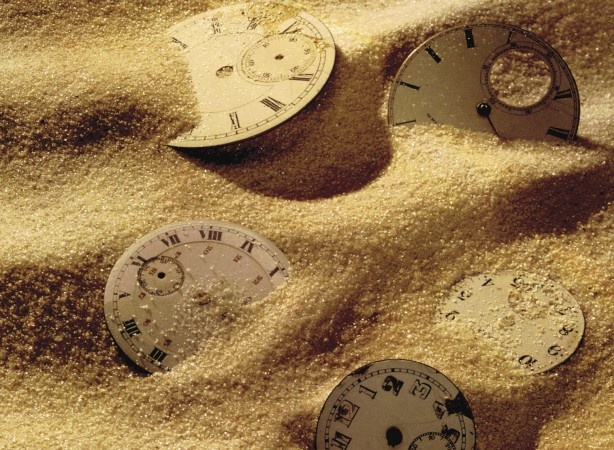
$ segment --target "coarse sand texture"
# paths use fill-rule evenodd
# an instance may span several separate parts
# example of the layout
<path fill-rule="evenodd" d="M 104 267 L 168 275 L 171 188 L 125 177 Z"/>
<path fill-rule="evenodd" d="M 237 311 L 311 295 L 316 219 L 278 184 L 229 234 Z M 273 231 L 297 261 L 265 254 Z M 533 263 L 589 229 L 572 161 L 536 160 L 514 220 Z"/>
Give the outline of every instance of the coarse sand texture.
<path fill-rule="evenodd" d="M 330 392 L 352 371 L 375 360 L 406 359 L 439 369 L 464 394 L 475 420 L 477 449 L 565 450 L 614 448 L 613 276 L 613 78 L 614 56 L 610 34 L 614 2 L 591 0 L 583 2 L 372 0 L 356 2 L 309 0 L 279 2 L 307 12 L 328 26 L 336 46 L 334 69 L 320 93 L 294 117 L 265 133 L 225 147 L 222 154 L 172 148 L 166 145 L 201 122 L 187 61 L 167 33 L 171 27 L 193 16 L 231 3 L 218 0 L 64 2 L 49 0 L 17 0 L 0 4 L 0 396 L 3 409 L 0 448 L 41 448 L 314 449 L 318 416 Z M 168 372 L 142 373 L 119 351 L 108 328 L 104 312 L 105 286 L 117 259 L 139 238 L 168 224 L 198 220 L 224 221 L 250 229 L 274 243 L 291 262 L 290 276 L 266 297 L 207 319 L 205 337 L 192 355 Z M 395 75 L 411 51 L 431 36 L 453 27 L 480 23 L 503 23 L 526 29 L 555 48 L 572 71 L 580 96 L 580 122 L 576 140 L 499 139 L 494 133 L 438 124 L 390 127 L 387 106 Z M 534 274 L 564 288 L 584 312 L 584 335 L 577 350 L 562 363 L 537 375 L 518 375 L 498 343 L 471 326 L 454 326 L 441 320 L 443 306 L 462 279 L 503 271 Z M 525 311 L 527 295 L 509 300 L 510 307 Z M 535 80 L 526 86 L 537 92 L 545 86 Z M 510 326 L 509 315 L 492 326 Z"/>

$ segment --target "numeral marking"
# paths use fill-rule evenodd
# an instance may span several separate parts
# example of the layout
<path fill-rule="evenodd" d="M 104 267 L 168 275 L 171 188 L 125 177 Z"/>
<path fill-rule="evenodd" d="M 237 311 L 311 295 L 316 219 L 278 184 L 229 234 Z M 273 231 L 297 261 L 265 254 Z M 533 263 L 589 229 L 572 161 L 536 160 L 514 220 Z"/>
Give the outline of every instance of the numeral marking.
<path fill-rule="evenodd" d="M 357 413 L 360 408 L 359 406 L 347 400 L 343 400 L 338 407 L 334 419 L 335 421 L 340 422 L 349 427 L 354 419 Z"/>
<path fill-rule="evenodd" d="M 179 237 L 175 234 L 168 236 L 168 240 L 163 238 L 160 240 L 168 247 L 170 247 L 172 245 L 176 245 L 180 243 L 180 241 Z"/>
<path fill-rule="evenodd" d="M 374 399 L 377 394 L 377 391 L 374 391 L 362 385 L 359 386 L 359 391 L 357 392 L 364 394 L 368 396 L 372 399 Z"/>
<path fill-rule="evenodd" d="M 436 63 L 440 63 L 442 59 L 430 46 L 425 48 L 426 52 L 434 59 Z"/>
<path fill-rule="evenodd" d="M 232 130 L 236 130 L 240 128 L 240 124 L 237 112 L 232 112 L 228 114 L 231 122 L 231 128 Z"/>
<path fill-rule="evenodd" d="M 464 301 L 468 298 L 471 297 L 472 293 L 471 291 L 464 290 L 462 291 L 461 291 L 457 297 L 459 300 Z"/>
<path fill-rule="evenodd" d="M 570 89 L 565 89 L 567 90 L 559 91 L 558 91 L 554 98 L 555 100 L 559 100 L 573 97 Z"/>
<path fill-rule="evenodd" d="M 135 258 L 139 261 L 132 261 L 131 265 L 132 264 L 133 265 L 140 266 L 138 267 L 143 266 L 141 265 L 147 262 L 147 260 L 140 255 Z"/>
<path fill-rule="evenodd" d="M 422 399 L 426 399 L 430 393 L 431 389 L 431 387 L 428 383 L 424 382 L 420 382 L 419 380 L 416 380 L 413 386 L 411 391 L 412 395 L 416 396 Z"/>
<path fill-rule="evenodd" d="M 269 277 L 273 278 L 272 277 L 281 269 L 279 267 L 275 267 L 270 273 L 269 271 Z"/>
<path fill-rule="evenodd" d="M 120 292 L 118 296 L 119 299 L 126 298 L 124 297 L 128 297 L 131 295 L 128 293 L 124 292 Z"/>
<path fill-rule="evenodd" d="M 302 31 L 302 29 L 300 26 L 296 26 L 300 23 L 297 21 L 292 22 L 287 28 L 280 32 L 280 34 L 293 33 L 298 33 Z"/>
<path fill-rule="evenodd" d="M 457 311 L 455 310 L 452 311 L 445 314 L 445 318 L 449 320 L 455 320 L 457 315 L 461 314 Z"/>
<path fill-rule="evenodd" d="M 556 356 L 560 354 L 563 350 L 559 345 L 555 344 L 555 345 L 549 347 L 547 351 L 549 355 L 554 356 Z"/>
<path fill-rule="evenodd" d="M 512 40 L 515 33 L 514 31 L 510 31 L 508 35 L 507 43 L 510 44 Z"/>
<path fill-rule="evenodd" d="M 331 441 L 331 446 L 332 446 L 345 450 L 347 449 L 352 439 L 348 436 L 337 431 L 336 430 L 335 435 Z"/>
<path fill-rule="evenodd" d="M 382 385 L 382 389 L 389 392 L 390 390 L 397 397 L 404 383 L 403 381 L 397 379 L 396 377 L 392 376 L 387 376 L 384 381 Z"/>
<path fill-rule="evenodd" d="M 559 330 L 559 334 L 565 336 L 569 334 L 573 331 L 574 331 L 574 325 L 572 324 L 568 325 L 565 325 Z"/>
<path fill-rule="evenodd" d="M 141 332 L 138 327 L 134 319 L 129 319 L 131 320 L 125 321 L 123 322 L 123 326 L 125 330 L 129 337 L 130 337 L 141 334 Z"/>
<path fill-rule="evenodd" d="M 310 81 L 313 77 L 314 74 L 310 73 L 312 74 L 299 74 L 294 76 L 290 78 L 290 80 L 299 81 L 306 81 L 306 82 Z"/>
<path fill-rule="evenodd" d="M 461 433 L 457 430 L 453 428 L 448 428 L 447 423 L 442 429 L 441 434 L 448 438 L 450 440 L 454 443 L 456 443 L 461 436 Z"/>
<path fill-rule="evenodd" d="M 217 241 L 221 241 L 223 233 L 222 231 L 214 230 L 208 230 L 207 237 L 208 240 Z M 204 231 L 201 230 L 201 234 L 204 239 L 205 236 Z"/>
<path fill-rule="evenodd" d="M 472 30 L 471 28 L 464 29 L 467 48 L 473 48 L 475 47 L 475 43 Z"/>
<path fill-rule="evenodd" d="M 211 19 L 211 25 L 213 34 L 217 34 L 221 33 L 221 26 L 219 20 L 219 19 L 214 17 L 214 18 Z"/>
<path fill-rule="evenodd" d="M 416 90 L 419 90 L 420 88 L 420 86 L 419 86 L 402 81 L 401 80 L 399 84 L 406 87 Z"/>
<path fill-rule="evenodd" d="M 184 49 L 188 47 L 188 45 L 178 40 L 178 39 L 174 37 L 173 36 L 172 41 L 178 44 Z"/>
<path fill-rule="evenodd" d="M 257 19 L 253 18 L 251 18 L 248 23 L 247 28 L 249 30 L 255 30 L 259 24 L 259 22 Z"/>
<path fill-rule="evenodd" d="M 570 130 L 567 130 L 559 128 L 554 127 L 550 127 L 547 131 L 546 134 L 558 138 L 565 140 L 569 139 Z"/>
<path fill-rule="evenodd" d="M 395 125 L 395 126 L 400 125 L 411 123 L 416 123 L 416 119 L 411 119 L 413 120 L 408 120 L 400 122 L 396 122 Z"/>
<path fill-rule="evenodd" d="M 271 97 L 267 97 L 261 100 L 260 101 L 260 102 L 274 111 L 276 112 L 286 105 L 280 101 L 275 99 Z"/>
<path fill-rule="evenodd" d="M 493 280 L 492 278 L 487 278 L 483 284 L 481 285 L 484 286 L 492 286 L 494 285 Z"/>
<path fill-rule="evenodd" d="M 160 363 L 163 361 L 168 354 L 161 350 L 156 347 L 154 347 L 154 349 L 150 352 L 149 356 L 154 360 Z"/>
<path fill-rule="evenodd" d="M 245 250 L 246 252 L 251 253 L 253 249 L 254 245 L 254 243 L 247 240 L 241 245 L 241 249 Z"/>
<path fill-rule="evenodd" d="M 531 367 L 538 361 L 529 355 L 524 355 L 518 358 L 518 362 L 522 365 L 526 367 Z"/>

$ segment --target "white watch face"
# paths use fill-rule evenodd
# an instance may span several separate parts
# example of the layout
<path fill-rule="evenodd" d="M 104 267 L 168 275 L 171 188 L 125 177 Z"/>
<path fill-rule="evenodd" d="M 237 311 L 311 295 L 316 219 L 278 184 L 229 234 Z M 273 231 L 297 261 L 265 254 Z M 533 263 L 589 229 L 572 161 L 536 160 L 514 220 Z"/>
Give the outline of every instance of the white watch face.
<path fill-rule="evenodd" d="M 457 387 L 442 373 L 424 364 L 406 360 L 384 360 L 367 365 L 350 374 L 331 392 L 322 409 L 317 425 L 316 446 L 317 450 L 385 450 L 393 448 L 416 450 L 466 450 L 475 448 L 475 430 L 472 413 L 466 400 Z"/>
<path fill-rule="evenodd" d="M 577 302 L 569 292 L 559 284 L 541 276 L 521 272 L 503 271 L 490 274 L 483 274 L 467 278 L 456 284 L 441 308 L 439 320 L 451 326 L 464 326 L 470 328 L 496 343 L 499 348 L 504 352 L 512 367 L 518 368 L 524 374 L 533 374 L 547 371 L 569 358 L 577 348 L 583 336 L 585 324 L 583 314 Z"/>
<path fill-rule="evenodd" d="M 520 28 L 499 24 L 479 24 L 449 29 L 430 38 L 413 51 L 399 69 L 391 89 L 388 108 L 389 125 L 448 124 L 467 129 L 494 133 L 503 138 L 570 140 L 575 138 L 579 123 L 580 103 L 577 87 L 570 70 L 559 54 L 543 40 Z"/>
<path fill-rule="evenodd" d="M 288 6 L 272 3 L 261 5 L 239 4 L 210 11 L 190 18 L 172 27 L 168 33 L 183 52 L 187 60 L 201 115 L 201 124 L 188 133 L 173 140 L 169 145 L 179 147 L 212 147 L 247 139 L 275 127 L 296 114 L 316 96 L 328 79 L 333 67 L 335 58 L 335 45 L 329 30 L 315 17 Z"/>
<path fill-rule="evenodd" d="M 216 221 L 192 221 L 173 224 L 155 231 L 141 238 L 124 253 L 112 269 L 105 291 L 104 310 L 109 329 L 116 342 L 126 355 L 140 366 L 150 372 L 170 369 L 198 350 L 200 344 L 245 304 L 262 299 L 288 278 L 289 262 L 282 252 L 269 240 L 250 230 L 233 224 Z"/>

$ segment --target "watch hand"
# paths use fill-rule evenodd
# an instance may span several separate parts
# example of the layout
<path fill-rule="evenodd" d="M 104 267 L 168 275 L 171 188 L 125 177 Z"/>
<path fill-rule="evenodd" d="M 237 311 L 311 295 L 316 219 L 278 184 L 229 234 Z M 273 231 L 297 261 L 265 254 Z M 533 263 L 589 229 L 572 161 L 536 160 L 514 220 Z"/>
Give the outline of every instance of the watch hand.
<path fill-rule="evenodd" d="M 480 102 L 476 107 L 477 112 L 479 116 L 485 117 L 488 121 L 495 134 L 499 137 L 500 137 L 491 119 L 490 118 L 490 114 L 492 110 L 492 108 L 490 104 L 484 102 Z"/>

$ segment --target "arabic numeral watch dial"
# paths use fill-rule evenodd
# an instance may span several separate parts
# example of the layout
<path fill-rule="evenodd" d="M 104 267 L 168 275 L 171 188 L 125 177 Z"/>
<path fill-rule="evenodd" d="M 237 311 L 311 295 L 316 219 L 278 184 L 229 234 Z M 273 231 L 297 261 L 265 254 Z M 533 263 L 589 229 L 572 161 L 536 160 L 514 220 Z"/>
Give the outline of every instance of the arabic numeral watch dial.
<path fill-rule="evenodd" d="M 363 366 L 345 377 L 327 398 L 319 417 L 316 435 L 316 449 L 321 450 L 387 450 L 391 449 L 422 450 L 467 450 L 475 448 L 476 439 L 473 417 L 466 399 L 456 386 L 442 373 L 427 365 L 414 361 L 398 359 L 379 361 Z"/>
<path fill-rule="evenodd" d="M 580 101 L 577 87 L 569 67 L 555 50 L 540 38 L 523 29 L 503 24 L 476 24 L 449 29 L 430 38 L 414 50 L 401 66 L 394 80 L 389 97 L 388 120 L 391 126 L 412 126 L 418 124 L 447 124 L 465 129 L 494 133 L 502 138 L 541 139 L 559 141 L 573 140 L 577 132 L 580 114 Z"/>
<path fill-rule="evenodd" d="M 330 76 L 335 60 L 335 45 L 330 31 L 316 17 L 290 6 L 267 2 L 262 4 L 238 4 L 209 11 L 182 21 L 168 30 L 172 40 L 182 51 L 187 61 L 201 116 L 200 124 L 188 133 L 179 136 L 170 142 L 170 146 L 199 148 L 220 146 L 250 138 L 275 127 L 295 115 L 319 93 Z"/>
<path fill-rule="evenodd" d="M 501 271 L 468 277 L 454 285 L 450 294 L 444 302 L 438 315 L 438 321 L 448 327 L 464 327 L 470 331 L 478 333 L 495 344 L 505 357 L 513 371 L 526 375 L 544 372 L 553 368 L 568 359 L 579 346 L 584 332 L 585 324 L 583 313 L 575 298 L 561 285 L 543 276 L 523 272 Z"/>
<path fill-rule="evenodd" d="M 288 279 L 290 266 L 286 257 L 272 242 L 255 232 L 237 225 L 224 222 L 207 220 L 175 223 L 154 231 L 141 238 L 121 256 L 111 271 L 105 291 L 104 312 L 110 333 L 122 351 L 135 363 L 149 372 L 168 371 L 197 351 L 202 342 L 240 314 L 244 305 L 262 299 Z"/>

